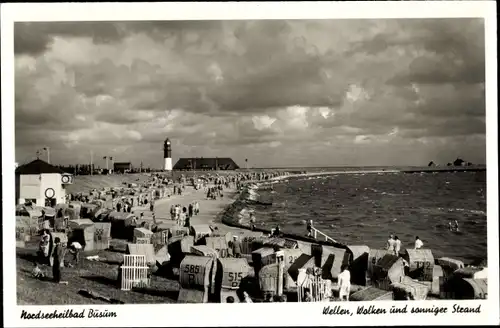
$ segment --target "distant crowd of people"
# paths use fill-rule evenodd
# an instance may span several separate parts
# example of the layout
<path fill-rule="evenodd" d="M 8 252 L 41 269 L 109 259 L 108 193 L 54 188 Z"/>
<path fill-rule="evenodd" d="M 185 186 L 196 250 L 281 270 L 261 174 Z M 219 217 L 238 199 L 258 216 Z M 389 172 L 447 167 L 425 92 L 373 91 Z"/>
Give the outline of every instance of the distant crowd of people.
<path fill-rule="evenodd" d="M 189 227 L 191 218 L 195 215 L 198 215 L 200 211 L 200 207 L 199 202 L 196 201 L 191 203 L 186 207 L 179 204 L 171 205 L 170 211 L 171 219 L 176 221 L 176 224 L 183 227 Z"/>

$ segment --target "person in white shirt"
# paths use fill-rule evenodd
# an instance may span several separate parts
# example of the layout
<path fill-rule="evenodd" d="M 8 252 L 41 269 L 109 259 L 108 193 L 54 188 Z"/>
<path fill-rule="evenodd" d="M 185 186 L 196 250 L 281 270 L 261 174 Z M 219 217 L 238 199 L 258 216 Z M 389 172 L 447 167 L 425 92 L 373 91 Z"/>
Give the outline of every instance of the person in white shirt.
<path fill-rule="evenodd" d="M 395 242 L 394 235 L 391 234 L 390 237 L 387 242 L 387 250 L 391 252 L 395 251 L 394 250 L 394 246 Z"/>
<path fill-rule="evenodd" d="M 79 253 L 82 248 L 81 244 L 79 242 L 75 241 L 73 242 L 72 242 L 69 248 L 70 253 L 73 255 L 73 260 L 74 260 L 76 265 L 80 264 L 79 263 Z"/>
<path fill-rule="evenodd" d="M 415 243 L 415 249 L 419 249 L 423 247 L 424 244 L 423 243 L 419 238 L 420 237 L 416 236 Z"/>
<path fill-rule="evenodd" d="M 401 242 L 398 237 L 399 236 L 395 236 L 394 239 L 395 240 L 394 243 L 394 255 L 399 256 L 399 255 L 401 248 Z"/>
<path fill-rule="evenodd" d="M 343 271 L 339 274 L 338 278 L 339 292 L 339 297 L 341 301 L 349 301 L 349 296 L 351 284 L 350 280 L 351 278 L 350 272 L 345 264 L 344 266 L 343 264 L 341 271 Z"/>
<path fill-rule="evenodd" d="M 246 291 L 243 292 L 244 302 L 247 303 L 253 303 L 253 302 L 249 295 Z"/>

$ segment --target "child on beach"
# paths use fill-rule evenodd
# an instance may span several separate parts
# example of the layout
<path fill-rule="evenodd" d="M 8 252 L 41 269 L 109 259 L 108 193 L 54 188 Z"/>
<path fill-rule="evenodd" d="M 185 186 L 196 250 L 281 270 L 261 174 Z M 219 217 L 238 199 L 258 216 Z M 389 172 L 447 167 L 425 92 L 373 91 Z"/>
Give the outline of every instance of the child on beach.
<path fill-rule="evenodd" d="M 44 278 L 45 276 L 44 272 L 40 269 L 37 262 L 34 262 L 34 268 L 32 272 L 32 276 L 35 278 Z"/>

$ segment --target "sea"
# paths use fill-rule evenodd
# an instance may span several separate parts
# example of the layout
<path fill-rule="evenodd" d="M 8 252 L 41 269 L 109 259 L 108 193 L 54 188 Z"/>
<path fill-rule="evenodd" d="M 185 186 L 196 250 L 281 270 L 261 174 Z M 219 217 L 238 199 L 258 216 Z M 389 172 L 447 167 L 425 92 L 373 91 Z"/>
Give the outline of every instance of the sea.
<path fill-rule="evenodd" d="M 351 245 L 366 245 L 372 248 L 384 248 L 391 233 L 397 235 L 402 242 L 402 248 L 413 248 L 416 235 L 422 240 L 425 248 L 431 249 L 435 258 L 444 256 L 459 259 L 467 263 L 473 263 L 487 259 L 486 179 L 486 171 L 470 172 L 409 173 L 376 172 L 360 171 L 356 172 L 347 170 L 329 175 L 297 177 L 260 185 L 258 192 L 262 199 L 273 201 L 272 206 L 248 205 L 246 210 L 253 211 L 256 218 L 256 225 L 271 228 L 279 225 L 281 230 L 296 234 L 306 234 L 306 220 L 312 219 L 314 227 L 339 242 Z M 449 231 L 448 223 L 455 220 L 459 222 L 459 232 Z"/>

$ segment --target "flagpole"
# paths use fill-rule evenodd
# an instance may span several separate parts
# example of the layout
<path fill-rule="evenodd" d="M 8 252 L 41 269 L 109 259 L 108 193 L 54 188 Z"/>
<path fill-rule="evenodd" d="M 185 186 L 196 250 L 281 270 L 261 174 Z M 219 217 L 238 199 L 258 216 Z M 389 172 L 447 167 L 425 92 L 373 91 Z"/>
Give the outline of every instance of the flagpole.
<path fill-rule="evenodd" d="M 42 148 L 47 151 L 47 161 L 50 165 L 50 149 L 51 148 L 47 147 Z"/>

